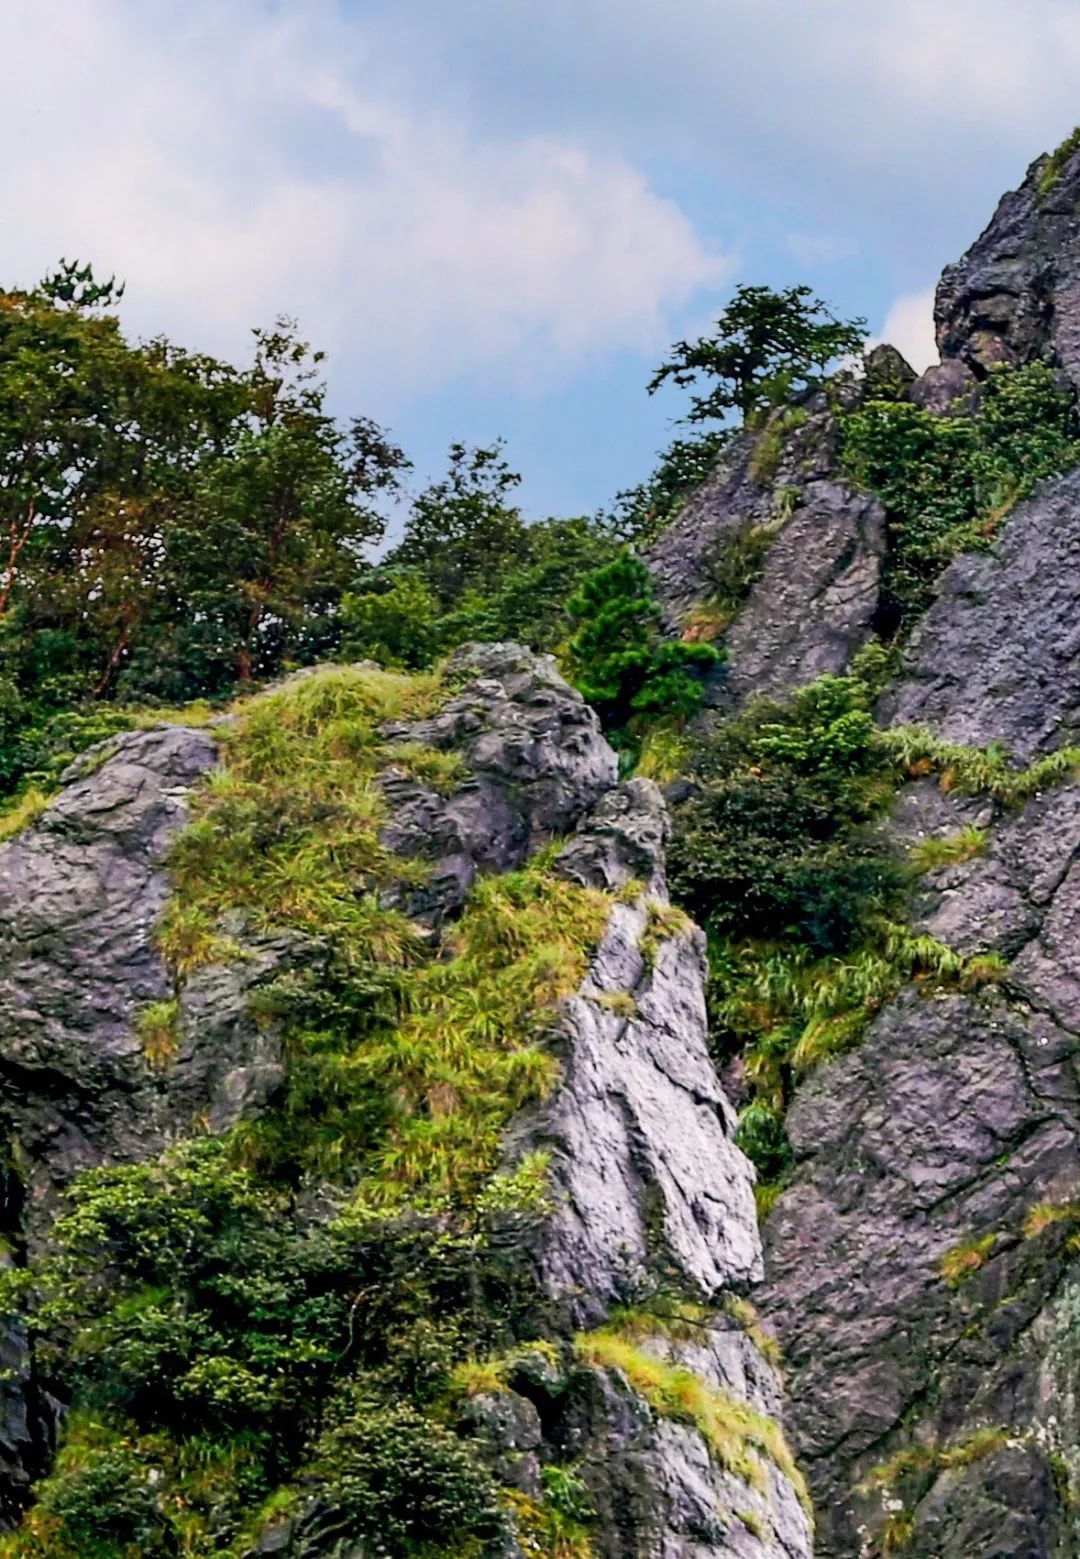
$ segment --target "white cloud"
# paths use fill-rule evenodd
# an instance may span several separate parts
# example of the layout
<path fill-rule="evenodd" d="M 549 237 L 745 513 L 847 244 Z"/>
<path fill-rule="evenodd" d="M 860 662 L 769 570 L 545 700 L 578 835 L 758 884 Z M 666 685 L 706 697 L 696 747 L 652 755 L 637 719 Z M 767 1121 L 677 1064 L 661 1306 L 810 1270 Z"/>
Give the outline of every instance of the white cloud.
<path fill-rule="evenodd" d="M 896 347 L 912 366 L 920 373 L 939 359 L 935 338 L 933 320 L 934 288 L 928 288 L 922 291 L 897 297 L 889 308 L 882 329 L 880 339 Z"/>
<path fill-rule="evenodd" d="M 668 313 L 728 274 L 727 262 L 704 244 L 685 215 L 622 156 L 548 133 L 482 138 L 449 108 L 407 106 L 360 25 L 327 0 L 273 11 L 258 0 L 141 0 L 8 0 L 5 10 L 5 93 L 0 102 L 0 134 L 9 152 L 0 171 L 4 283 L 26 283 L 64 254 L 86 258 L 129 279 L 128 317 L 141 329 L 162 329 L 218 351 L 243 351 L 247 327 L 283 312 L 298 314 L 307 333 L 353 363 L 350 380 L 387 398 L 453 381 L 477 369 L 514 385 L 570 373 L 588 357 L 629 346 L 649 350 L 669 339 Z"/>

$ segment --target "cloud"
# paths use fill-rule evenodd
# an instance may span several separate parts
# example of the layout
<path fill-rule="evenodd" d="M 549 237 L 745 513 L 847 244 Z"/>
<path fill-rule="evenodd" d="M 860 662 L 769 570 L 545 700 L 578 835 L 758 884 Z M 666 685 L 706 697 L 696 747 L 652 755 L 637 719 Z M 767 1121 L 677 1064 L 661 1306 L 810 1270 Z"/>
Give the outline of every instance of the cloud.
<path fill-rule="evenodd" d="M 726 259 L 704 243 L 685 214 L 618 151 L 552 132 L 484 136 L 447 95 L 427 103 L 404 100 L 393 69 L 363 24 L 326 0 L 277 9 L 257 0 L 191 0 L 182 8 L 151 0 L 8 0 L 5 16 L 5 93 L 0 102 L 0 135 L 21 150 L 0 168 L 6 282 L 28 282 L 67 253 L 129 279 L 128 318 L 141 330 L 163 329 L 216 351 L 243 351 L 247 327 L 284 312 L 299 315 L 307 332 L 351 363 L 350 378 L 386 399 L 435 388 L 477 371 L 517 386 L 572 373 L 589 359 L 629 347 L 648 351 L 669 338 L 671 313 L 729 274 Z"/>
<path fill-rule="evenodd" d="M 922 291 L 897 297 L 889 309 L 882 328 L 880 339 L 896 347 L 917 372 L 921 372 L 939 359 L 935 337 L 933 320 L 934 288 L 928 288 Z"/>

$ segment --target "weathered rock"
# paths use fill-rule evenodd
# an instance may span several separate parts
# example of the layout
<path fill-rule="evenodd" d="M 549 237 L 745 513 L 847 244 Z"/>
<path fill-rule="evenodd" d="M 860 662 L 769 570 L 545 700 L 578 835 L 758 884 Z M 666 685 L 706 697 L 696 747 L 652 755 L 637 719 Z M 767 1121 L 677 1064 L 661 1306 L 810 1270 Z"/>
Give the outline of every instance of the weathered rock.
<path fill-rule="evenodd" d="M 820 1516 L 819 1555 L 861 1554 L 859 1528 L 881 1529 L 882 1492 L 857 1493 L 858 1482 L 905 1443 L 961 1443 L 974 1428 L 989 1424 L 1028 1442 L 1040 1363 L 1024 1354 L 1024 1330 L 1053 1302 L 1064 1273 L 1060 1255 L 1023 1238 L 1025 1215 L 1037 1202 L 1074 1197 L 1080 1184 L 1080 1124 L 1075 1067 L 1076 1037 L 1027 1004 L 1003 997 L 922 996 L 910 991 L 880 1016 L 860 1049 L 825 1068 L 800 1090 L 788 1122 L 799 1164 L 794 1187 L 784 1195 L 766 1226 L 767 1284 L 758 1299 L 777 1329 L 789 1370 L 789 1415 L 794 1439 L 811 1479 Z M 991 1236 L 967 1281 L 953 1287 L 941 1271 L 950 1250 Z M 1059 1499 L 1031 1504 L 1026 1518 L 1053 1533 L 1064 1519 Z M 972 1552 L 954 1532 L 939 1552 L 958 1559 Z"/>
<path fill-rule="evenodd" d="M 751 1167 L 733 1142 L 734 1117 L 716 1078 L 706 1044 L 704 941 L 700 932 L 667 906 L 662 867 L 667 815 L 657 787 L 638 779 L 607 793 L 559 856 L 558 868 L 577 881 L 622 893 L 581 991 L 565 1005 L 562 1082 L 541 1111 L 511 1134 L 512 1153 L 542 1146 L 551 1154 L 551 1202 L 533 1250 L 541 1285 L 576 1327 L 600 1324 L 613 1307 L 663 1287 L 709 1301 L 761 1274 Z M 617 1371 L 578 1370 L 568 1400 L 561 1404 L 554 1438 L 578 1458 L 598 1509 L 596 1552 L 604 1559 L 711 1559 L 800 1559 L 810 1553 L 810 1527 L 791 1482 L 774 1467 L 760 1489 L 722 1468 L 696 1428 L 658 1416 Z M 780 1415 L 778 1379 L 747 1335 L 717 1313 L 692 1345 L 655 1335 L 644 1346 L 760 1413 Z M 625 890 L 636 882 L 640 895 L 628 898 Z"/>
<path fill-rule="evenodd" d="M 822 673 L 842 671 L 867 638 L 878 607 L 878 586 L 885 545 L 884 513 L 876 497 L 857 491 L 838 476 L 836 419 L 818 396 L 793 413 L 778 413 L 760 434 L 745 434 L 735 441 L 726 457 L 651 548 L 648 557 L 660 599 L 673 626 L 683 622 L 695 608 L 708 608 L 711 564 L 725 546 L 748 531 L 773 535 L 757 580 L 722 638 L 728 657 L 710 678 L 709 702 L 727 711 L 754 694 L 779 694 Z"/>
<path fill-rule="evenodd" d="M 960 359 L 952 358 L 930 367 L 908 387 L 908 399 L 921 408 L 938 415 L 955 414 L 970 409 L 978 381 L 972 369 Z"/>
<path fill-rule="evenodd" d="M 662 858 L 656 853 L 651 872 L 653 895 L 617 904 L 582 991 L 566 1005 L 563 1081 L 529 1130 L 529 1142 L 551 1151 L 555 1212 L 546 1225 L 538 1257 L 544 1287 L 569 1305 L 578 1324 L 598 1322 L 612 1305 L 633 1296 L 664 1270 L 674 1268 L 689 1290 L 710 1299 L 727 1283 L 743 1284 L 760 1269 L 750 1166 L 732 1141 L 734 1117 L 718 1083 L 707 1049 L 703 934 L 668 909 L 658 879 Z M 598 832 L 588 822 L 566 851 L 568 868 L 581 880 L 585 861 L 598 857 L 596 885 L 616 886 L 641 871 L 643 841 L 662 842 L 663 801 L 655 785 L 638 779 L 601 802 Z M 624 851 L 622 873 L 610 865 L 612 813 L 619 814 Z"/>
<path fill-rule="evenodd" d="M 780 695 L 825 673 L 841 673 L 867 638 L 878 606 L 881 565 L 885 549 L 884 514 L 878 500 L 836 479 L 809 482 L 801 491 L 800 500 L 769 551 L 761 577 L 724 639 L 729 658 L 724 668 L 724 704 L 739 703 L 756 694 Z"/>
<path fill-rule="evenodd" d="M 1007 521 L 993 553 L 962 555 L 948 568 L 939 584 L 939 596 L 913 635 L 902 675 L 880 701 L 879 714 L 887 723 L 931 723 L 946 740 L 979 746 L 1001 741 L 1022 760 L 1080 737 L 1080 627 L 1076 607 L 1080 560 L 1080 475 L 1079 471 L 1041 484 Z"/>
<path fill-rule="evenodd" d="M 164 861 L 170 843 L 187 816 L 186 799 L 191 786 L 216 760 L 215 744 L 205 731 L 167 726 L 120 736 L 103 751 L 101 766 L 68 784 L 34 827 L 0 848 L 0 1072 L 5 1082 L 5 1114 L 31 1167 L 30 1199 L 50 1198 L 50 1188 L 84 1165 L 108 1159 L 138 1157 L 160 1146 L 168 1124 L 158 1104 L 158 1087 L 135 1032 L 135 1018 L 146 1004 L 171 996 L 171 983 L 154 941 L 157 922 L 169 891 Z"/>
<path fill-rule="evenodd" d="M 539 845 L 570 831 L 592 804 L 616 781 L 617 759 L 601 733 L 595 714 L 557 672 L 553 659 L 513 645 L 469 646 L 456 651 L 448 666 L 448 677 L 465 685 L 432 718 L 387 727 L 388 736 L 404 743 L 416 742 L 461 756 L 464 779 L 448 796 L 391 767 L 380 778 L 391 811 L 382 839 L 394 851 L 432 862 L 427 882 L 389 895 L 415 917 L 435 926 L 459 911 L 478 871 L 518 868 Z"/>
<path fill-rule="evenodd" d="M 1047 159 L 1041 157 L 1031 166 L 1021 188 L 1004 196 L 987 228 L 959 262 L 946 268 L 936 293 L 935 316 L 938 344 L 944 358 L 959 358 L 980 376 L 996 364 L 1048 360 L 1060 365 L 1075 385 L 1080 383 L 1080 220 L 1076 212 L 1080 197 L 1080 154 L 1075 153 L 1063 162 L 1058 179 L 1046 190 L 1041 187 Z"/>
<path fill-rule="evenodd" d="M 565 1076 L 548 1105 L 512 1131 L 507 1155 L 541 1144 L 551 1151 L 554 1211 L 527 1257 L 565 1329 L 605 1321 L 612 1306 L 662 1282 L 711 1301 L 761 1270 L 750 1166 L 731 1140 L 734 1122 L 705 1048 L 704 938 L 667 904 L 662 857 L 668 826 L 663 796 L 649 780 L 616 786 L 617 764 L 593 713 L 546 659 L 515 646 L 479 646 L 458 653 L 448 671 L 458 688 L 432 717 L 386 728 L 387 739 L 456 753 L 462 776 L 443 794 L 392 766 L 380 777 L 389 812 L 383 838 L 395 851 L 434 862 L 433 882 L 411 907 L 433 927 L 458 911 L 477 873 L 519 867 L 542 844 L 568 834 L 558 867 L 571 880 L 604 888 L 612 897 L 611 921 L 581 991 L 566 1004 L 561 1042 Z M 124 735 L 85 761 L 36 824 L 0 851 L 0 1071 L 5 1081 L 5 1121 L 28 1171 L 6 1219 L 35 1245 L 44 1239 L 57 1189 L 84 1165 L 142 1158 L 191 1129 L 220 1131 L 271 1106 L 285 1076 L 280 1036 L 251 1015 L 251 994 L 290 967 L 319 959 L 318 939 L 253 933 L 238 915 L 221 929 L 243 947 L 243 958 L 199 968 L 177 983 L 162 964 L 154 933 L 169 891 L 167 858 L 194 785 L 217 759 L 213 735 L 181 726 Z M 578 1364 L 572 1391 L 522 1371 L 512 1390 L 472 1400 L 463 1423 L 503 1483 L 536 1497 L 543 1461 L 575 1450 L 599 1499 L 609 1487 L 635 1491 L 597 1540 L 604 1559 L 807 1558 L 810 1532 L 790 1481 L 771 1469 L 760 1489 L 723 1470 L 696 1429 L 660 1416 L 619 1374 Z M 13 1515 L 48 1456 L 51 1408 L 37 1397 L 32 1359 L 17 1327 L 0 1338 L 6 1372 L 0 1397 L 0 1517 Z M 747 1335 L 718 1312 L 691 1363 L 707 1379 L 759 1412 L 779 1412 L 777 1378 Z M 269 1526 L 253 1552 L 325 1559 L 360 1555 L 349 1518 L 315 1490 L 299 1514 Z M 158 1060 L 144 1053 L 137 1020 L 148 1003 L 177 998 L 174 1052 Z M 524 1559 L 511 1543 L 504 1559 Z"/>

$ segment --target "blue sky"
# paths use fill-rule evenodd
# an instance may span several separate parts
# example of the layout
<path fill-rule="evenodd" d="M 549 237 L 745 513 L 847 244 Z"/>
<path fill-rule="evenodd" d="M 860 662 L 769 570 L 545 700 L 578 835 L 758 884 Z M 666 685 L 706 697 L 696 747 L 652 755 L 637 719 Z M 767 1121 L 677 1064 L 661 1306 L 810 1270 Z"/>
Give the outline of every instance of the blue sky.
<path fill-rule="evenodd" d="M 1061 140 L 1080 116 L 1080 4 L 1069 0 L 259 0 L 4 0 L 6 91 L 0 106 L 3 281 L 28 283 L 66 253 L 126 277 L 128 325 L 231 356 L 245 352 L 248 327 L 288 312 L 327 353 L 335 409 L 372 415 L 392 428 L 425 476 L 439 473 L 449 440 L 506 437 L 530 516 L 591 511 L 646 473 L 680 409 L 678 397 L 647 398 L 643 386 L 671 340 L 704 327 L 737 282 L 809 282 L 843 314 L 861 314 L 921 363 L 929 359 L 929 292 L 943 264 L 962 253 L 1033 157 Z"/>

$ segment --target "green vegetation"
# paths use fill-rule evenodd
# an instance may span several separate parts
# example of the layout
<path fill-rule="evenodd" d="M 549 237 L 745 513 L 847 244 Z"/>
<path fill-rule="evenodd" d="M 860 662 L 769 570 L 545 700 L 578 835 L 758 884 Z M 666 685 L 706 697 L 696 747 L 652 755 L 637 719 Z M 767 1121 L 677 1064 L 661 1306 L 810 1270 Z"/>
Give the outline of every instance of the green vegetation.
<path fill-rule="evenodd" d="M 841 359 L 860 353 L 866 338 L 865 320 L 846 322 L 836 319 L 809 287 L 800 285 L 778 291 L 762 286 L 741 286 L 717 321 L 712 336 L 676 343 L 649 383 L 651 393 L 670 381 L 683 388 L 705 381 L 705 392 L 692 397 L 687 421 L 724 421 L 733 413 L 747 419 L 764 408 L 785 405 L 799 395 L 822 384 L 829 367 Z"/>
<path fill-rule="evenodd" d="M 880 495 L 887 513 L 890 543 L 884 578 L 890 628 L 911 622 L 928 604 L 934 579 L 957 552 L 989 545 L 1007 513 L 1041 478 L 1060 473 L 1080 461 L 1080 430 L 1074 394 L 1046 364 L 996 368 L 982 384 L 974 415 L 940 417 L 903 400 L 872 400 L 841 418 L 843 433 L 842 462 L 850 477 Z"/>
<path fill-rule="evenodd" d="M 791 1163 L 783 1119 L 799 1074 L 857 1043 L 868 1021 L 906 983 L 971 990 L 999 978 L 1003 964 L 993 955 L 965 958 L 932 938 L 911 932 L 903 920 L 909 870 L 874 826 L 912 762 L 925 759 L 924 744 L 876 729 L 868 710 L 871 688 L 859 677 L 824 677 L 798 690 L 786 705 L 762 700 L 697 744 L 689 766 L 697 794 L 678 809 L 669 862 L 673 893 L 709 933 L 713 1042 L 720 1060 L 739 1055 L 752 1096 L 740 1119 L 739 1140 L 768 1186 L 782 1181 Z M 1007 789 L 1005 759 L 962 750 L 970 779 L 989 780 L 1000 794 Z M 773 1198 L 765 1188 L 763 1213 Z"/>
<path fill-rule="evenodd" d="M 643 547 L 653 540 L 678 514 L 688 498 L 707 477 L 729 442 L 729 433 L 722 429 L 705 431 L 689 438 L 676 438 L 658 457 L 657 467 L 644 482 L 617 495 L 613 510 L 607 519 L 615 535 L 622 541 L 635 547 Z"/>
<path fill-rule="evenodd" d="M 378 837 L 385 810 L 375 775 L 390 762 L 452 785 L 454 756 L 382 738 L 385 722 L 430 711 L 445 694 L 437 678 L 344 667 L 318 670 L 241 705 L 220 734 L 224 752 L 173 852 L 174 891 L 160 933 L 178 982 L 205 961 L 242 957 L 246 930 L 292 931 L 300 954 L 292 970 L 254 995 L 255 1013 L 284 1027 L 289 1076 L 280 1105 L 222 1139 L 190 1140 L 148 1163 L 91 1171 L 77 1179 L 46 1256 L 6 1277 L 10 1303 L 26 1304 L 49 1388 L 75 1407 L 63 1454 L 17 1540 L 52 1556 L 224 1552 L 241 1543 L 264 1501 L 285 1499 L 294 1478 L 315 1476 L 355 1532 L 403 1553 L 484 1551 L 513 1513 L 473 1451 L 438 1417 L 456 1372 L 493 1340 L 535 1327 L 532 1298 L 491 1231 L 543 1210 L 547 1162 L 542 1153 L 502 1166 L 502 1137 L 513 1113 L 551 1088 L 558 1066 L 548 1046 L 560 1000 L 579 985 L 608 915 L 609 900 L 554 875 L 548 850 L 520 871 L 482 879 L 439 947 L 379 895 L 394 884 L 422 881 L 425 864 L 391 857 Z M 565 1482 L 529 1515 L 533 1553 L 585 1553 Z M 167 1068 L 175 1052 L 176 1001 L 146 1007 L 137 1027 L 149 1065 Z M 83 1514 L 104 1499 L 120 1525 L 87 1549 Z M 313 1219 L 309 1197 L 316 1186 L 326 1212 Z"/>
<path fill-rule="evenodd" d="M 702 677 L 721 657 L 712 646 L 663 636 L 660 610 L 654 601 L 650 574 L 645 564 L 625 553 L 589 577 L 566 605 L 575 631 L 566 651 L 571 674 L 580 691 L 596 708 L 606 729 L 617 739 L 632 742 L 651 718 L 686 720 L 699 709 L 703 695 Z"/>
<path fill-rule="evenodd" d="M 966 862 L 982 852 L 987 842 L 987 830 L 974 825 L 966 825 L 958 830 L 947 835 L 930 836 L 917 842 L 909 851 L 909 859 L 918 872 L 926 872 L 946 866 Z"/>
<path fill-rule="evenodd" d="M 1040 172 L 1037 190 L 1038 197 L 1042 199 L 1049 195 L 1060 181 L 1066 165 L 1080 148 L 1080 126 L 1076 126 L 1070 133 L 1047 158 Z"/>
<path fill-rule="evenodd" d="M 779 1469 L 795 1488 L 806 1509 L 810 1508 L 805 1484 L 777 1422 L 703 1379 L 684 1365 L 674 1363 L 643 1347 L 636 1337 L 616 1324 L 594 1332 L 579 1334 L 575 1344 L 580 1357 L 598 1368 L 617 1369 L 659 1414 L 688 1423 L 698 1430 L 715 1460 L 729 1472 L 763 1492 L 766 1487 L 766 1460 Z"/>
<path fill-rule="evenodd" d="M 998 1238 L 992 1231 L 982 1236 L 970 1238 L 960 1242 L 945 1253 L 940 1260 L 940 1273 L 945 1282 L 952 1287 L 957 1287 L 981 1268 L 992 1254 Z"/>

